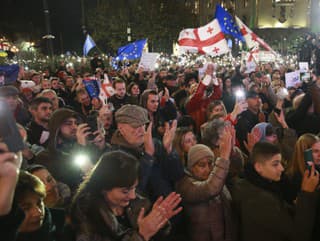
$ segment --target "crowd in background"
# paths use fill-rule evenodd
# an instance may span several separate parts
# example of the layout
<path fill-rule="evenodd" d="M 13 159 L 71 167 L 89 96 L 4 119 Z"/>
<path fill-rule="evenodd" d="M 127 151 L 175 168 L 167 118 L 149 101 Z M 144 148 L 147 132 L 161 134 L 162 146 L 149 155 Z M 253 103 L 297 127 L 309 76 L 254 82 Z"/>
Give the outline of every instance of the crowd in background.
<path fill-rule="evenodd" d="M 0 142 L 0 234 L 3 240 L 95 240 L 190 240 L 194 241 L 253 240 L 320 240 L 320 207 L 319 196 L 320 145 L 320 76 L 310 65 L 310 77 L 287 89 L 285 74 L 294 70 L 285 65 L 277 66 L 273 63 L 259 64 L 251 73 L 243 66 L 223 67 L 213 63 L 180 66 L 173 62 L 170 66 L 149 71 L 135 64 L 123 66 L 118 71 L 106 69 L 102 60 L 96 55 L 91 61 L 91 72 L 79 72 L 62 62 L 54 73 L 31 70 L 20 72 L 15 84 L 0 86 L 0 99 L 7 103 L 15 119 L 26 148 L 19 153 L 11 153 L 4 142 Z M 112 90 L 106 102 L 95 95 L 85 82 L 94 80 L 101 84 L 107 76 Z"/>

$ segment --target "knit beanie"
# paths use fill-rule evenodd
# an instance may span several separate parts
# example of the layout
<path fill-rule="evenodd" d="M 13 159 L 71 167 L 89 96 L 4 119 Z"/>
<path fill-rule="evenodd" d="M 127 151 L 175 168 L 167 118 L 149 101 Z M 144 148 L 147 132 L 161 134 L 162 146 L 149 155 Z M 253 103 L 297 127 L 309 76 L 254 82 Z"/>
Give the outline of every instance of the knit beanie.
<path fill-rule="evenodd" d="M 193 146 L 192 146 L 189 151 L 188 154 L 187 169 L 190 171 L 193 166 L 194 165 L 200 160 L 206 157 L 210 157 L 210 158 L 214 159 L 214 155 L 210 148 L 205 145 L 201 144 L 197 144 Z"/>

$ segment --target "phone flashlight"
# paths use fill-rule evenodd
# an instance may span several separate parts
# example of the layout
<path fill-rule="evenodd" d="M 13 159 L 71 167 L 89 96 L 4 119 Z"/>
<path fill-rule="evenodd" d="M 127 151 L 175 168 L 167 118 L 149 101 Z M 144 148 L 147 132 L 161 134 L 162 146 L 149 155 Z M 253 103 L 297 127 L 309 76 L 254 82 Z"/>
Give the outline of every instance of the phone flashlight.
<path fill-rule="evenodd" d="M 239 101 L 246 99 L 245 98 L 245 92 L 243 90 L 239 89 L 235 92 L 236 99 Z"/>
<path fill-rule="evenodd" d="M 74 162 L 77 166 L 82 167 L 86 165 L 90 162 L 89 157 L 88 155 L 84 154 L 79 154 L 75 156 L 74 161 Z"/>
<path fill-rule="evenodd" d="M 289 94 L 288 90 L 286 88 L 282 87 L 280 88 L 279 88 L 276 95 L 277 95 L 277 96 L 280 100 L 284 100 Z"/>

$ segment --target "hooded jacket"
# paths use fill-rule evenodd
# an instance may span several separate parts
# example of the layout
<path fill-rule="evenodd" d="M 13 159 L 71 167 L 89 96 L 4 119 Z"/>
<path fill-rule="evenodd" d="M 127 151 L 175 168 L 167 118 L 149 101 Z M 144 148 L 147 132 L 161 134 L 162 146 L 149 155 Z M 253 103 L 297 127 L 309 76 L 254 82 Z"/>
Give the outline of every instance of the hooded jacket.
<path fill-rule="evenodd" d="M 47 149 L 40 153 L 36 158 L 35 163 L 40 164 L 46 167 L 51 174 L 55 177 L 55 179 L 68 185 L 73 192 L 76 189 L 82 180 L 82 173 L 80 167 L 75 164 L 73 160 L 77 153 L 81 153 L 85 152 L 90 158 L 92 161 L 99 153 L 95 152 L 86 147 L 81 146 L 77 144 L 76 140 L 72 141 L 65 141 L 61 144 L 58 143 L 60 132 L 60 128 L 63 122 L 67 119 L 72 117 L 74 118 L 78 118 L 78 114 L 70 109 L 61 108 L 54 112 L 49 122 L 49 128 L 50 136 L 48 141 L 48 145 Z"/>

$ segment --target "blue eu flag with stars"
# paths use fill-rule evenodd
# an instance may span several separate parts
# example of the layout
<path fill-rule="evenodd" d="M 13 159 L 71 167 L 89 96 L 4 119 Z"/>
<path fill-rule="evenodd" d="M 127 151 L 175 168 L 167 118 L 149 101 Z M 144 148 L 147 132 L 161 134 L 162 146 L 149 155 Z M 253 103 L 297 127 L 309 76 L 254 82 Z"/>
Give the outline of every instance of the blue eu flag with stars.
<path fill-rule="evenodd" d="M 147 41 L 147 39 L 142 39 L 144 40 L 138 40 L 134 42 L 127 45 L 123 46 L 118 49 L 116 60 L 120 61 L 125 59 L 130 60 L 136 59 L 141 57 L 143 50 L 144 47 Z"/>
<path fill-rule="evenodd" d="M 221 5 L 217 4 L 216 7 L 215 17 L 218 21 L 221 28 L 221 31 L 226 34 L 228 34 L 242 41 L 244 41 L 244 39 L 237 24 L 236 23 L 233 19 L 233 18 Z"/>

